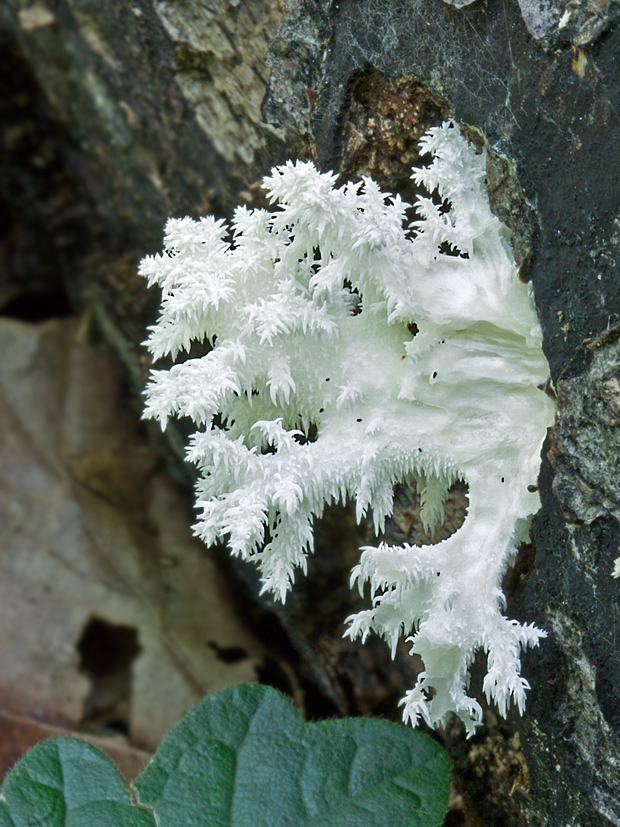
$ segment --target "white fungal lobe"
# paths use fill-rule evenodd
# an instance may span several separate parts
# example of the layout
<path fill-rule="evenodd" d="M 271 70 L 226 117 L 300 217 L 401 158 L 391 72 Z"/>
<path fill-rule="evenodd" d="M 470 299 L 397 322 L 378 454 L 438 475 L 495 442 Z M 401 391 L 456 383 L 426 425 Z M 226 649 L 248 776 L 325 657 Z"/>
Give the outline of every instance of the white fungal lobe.
<path fill-rule="evenodd" d="M 193 341 L 207 339 L 215 345 L 207 355 L 152 374 L 145 413 L 165 424 L 169 415 L 190 416 L 200 429 L 191 439 L 187 457 L 199 467 L 197 534 L 209 544 L 225 536 L 233 553 L 257 562 L 266 588 L 283 600 L 312 546 L 312 521 L 330 502 L 356 498 L 358 520 L 371 508 L 378 533 L 392 511 L 394 484 L 415 481 L 422 498 L 422 520 L 428 529 L 441 521 L 448 490 L 458 477 L 468 482 L 470 507 L 462 528 L 436 546 L 365 547 L 351 578 L 360 588 L 369 583 L 373 607 L 350 618 L 350 636 L 379 632 L 393 648 L 404 633 L 424 662 L 424 672 L 403 700 L 405 720 L 444 723 L 450 711 L 458 713 L 471 735 L 481 718 L 480 704 L 467 694 L 469 666 L 479 649 L 488 656 L 484 691 L 504 715 L 511 698 L 523 709 L 527 681 L 520 676 L 520 653 L 545 633 L 504 617 L 500 580 L 539 505 L 536 483 L 542 442 L 553 418 L 553 403 L 541 389 L 549 375 L 530 287 L 519 281 L 506 228 L 490 211 L 485 188 L 485 155 L 476 153 L 452 123 L 445 123 L 422 138 L 422 149 L 434 156 L 429 167 L 414 171 L 414 180 L 439 198 L 418 198 L 418 220 L 408 228 L 403 201 L 382 192 L 370 178 L 335 190 L 333 174 L 320 174 L 310 162 L 276 167 L 265 183 L 278 207 L 275 211 L 237 209 L 232 244 L 226 241 L 227 226 L 211 218 L 168 221 L 164 254 L 143 260 L 140 273 L 162 287 L 162 313 L 147 342 L 155 357 L 188 349 Z"/>

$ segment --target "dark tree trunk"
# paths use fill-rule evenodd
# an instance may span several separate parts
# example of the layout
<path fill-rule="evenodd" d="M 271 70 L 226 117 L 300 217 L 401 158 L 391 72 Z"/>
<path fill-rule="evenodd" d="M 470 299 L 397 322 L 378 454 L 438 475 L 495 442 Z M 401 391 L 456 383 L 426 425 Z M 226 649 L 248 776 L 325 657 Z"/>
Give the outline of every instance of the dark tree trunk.
<path fill-rule="evenodd" d="M 459 7 L 440 0 L 211 0 L 43 0 L 0 0 L 0 206 L 0 300 L 5 314 L 37 318 L 89 307 L 132 378 L 136 404 L 147 366 L 140 344 L 159 304 L 135 273 L 140 257 L 159 250 L 167 216 L 230 215 L 236 203 L 261 204 L 260 177 L 286 157 L 307 157 L 347 178 L 369 173 L 383 186 L 408 196 L 410 167 L 417 162 L 417 140 L 428 127 L 451 115 L 489 148 L 489 186 L 493 210 L 512 228 L 522 277 L 533 281 L 547 356 L 558 395 L 558 419 L 544 450 L 541 490 L 543 506 L 534 526 L 535 547 L 527 548 L 506 583 L 510 614 L 544 627 L 550 636 L 524 660 L 524 673 L 532 684 L 525 716 L 502 723 L 489 709 L 483 729 L 468 743 L 458 728 L 442 735 L 454 759 L 456 788 L 461 794 L 468 824 L 620 826 L 620 662 L 617 639 L 619 584 L 610 575 L 620 547 L 619 435 L 620 399 L 620 163 L 620 42 L 618 1 L 477 0 Z M 365 649 L 341 640 L 342 621 L 352 608 L 345 578 L 365 533 L 345 512 L 334 512 L 318 530 L 317 558 L 306 582 L 284 611 L 263 603 L 260 612 L 282 626 L 298 655 L 290 654 L 305 686 L 316 685 L 329 710 L 397 715 L 395 702 L 416 671 L 401 652 L 394 665 L 378 642 Z M 181 474 L 180 452 L 168 454 Z"/>

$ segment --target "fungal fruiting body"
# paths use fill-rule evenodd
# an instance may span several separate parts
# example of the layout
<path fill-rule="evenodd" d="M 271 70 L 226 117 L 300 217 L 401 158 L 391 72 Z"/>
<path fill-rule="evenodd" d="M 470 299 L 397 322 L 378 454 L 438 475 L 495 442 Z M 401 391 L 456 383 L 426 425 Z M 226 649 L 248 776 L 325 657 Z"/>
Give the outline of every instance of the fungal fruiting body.
<path fill-rule="evenodd" d="M 541 389 L 549 375 L 531 289 L 519 280 L 506 228 L 490 211 L 485 186 L 485 154 L 475 152 L 451 121 L 428 131 L 420 144 L 434 159 L 412 177 L 434 197 L 419 197 L 415 224 L 406 224 L 404 202 L 381 191 L 370 178 L 335 189 L 335 175 L 319 173 L 311 163 L 286 163 L 264 180 L 275 211 L 237 209 L 230 241 L 226 224 L 213 218 L 169 220 L 163 254 L 143 259 L 140 272 L 162 288 L 162 313 L 147 342 L 155 358 L 188 349 L 194 340 L 208 340 L 214 347 L 204 356 L 152 373 L 145 414 L 165 424 L 169 416 L 189 416 L 197 425 L 186 455 L 201 471 L 197 487 L 198 522 L 194 530 L 208 544 L 225 537 L 232 553 L 257 563 L 266 589 L 283 599 L 313 546 L 312 522 L 329 503 L 355 498 L 358 520 L 371 508 L 377 533 L 392 512 L 394 484 L 414 481 L 422 497 L 421 519 L 428 529 L 441 522 L 448 489 L 459 478 L 469 486 L 469 510 L 461 529 L 435 546 L 365 547 L 351 577 L 360 588 L 369 583 L 373 607 L 350 618 L 349 636 L 383 635 L 393 649 L 403 633 L 424 662 L 424 671 L 403 700 L 405 720 L 442 724 L 451 710 L 461 716 L 470 735 L 481 718 L 480 704 L 467 694 L 469 666 L 478 650 L 487 654 L 486 694 L 504 715 L 510 698 L 522 709 L 528 682 L 520 676 L 520 650 L 536 643 L 545 632 L 504 617 L 500 581 L 540 504 L 536 486 L 542 443 L 553 418 L 553 403 Z"/>

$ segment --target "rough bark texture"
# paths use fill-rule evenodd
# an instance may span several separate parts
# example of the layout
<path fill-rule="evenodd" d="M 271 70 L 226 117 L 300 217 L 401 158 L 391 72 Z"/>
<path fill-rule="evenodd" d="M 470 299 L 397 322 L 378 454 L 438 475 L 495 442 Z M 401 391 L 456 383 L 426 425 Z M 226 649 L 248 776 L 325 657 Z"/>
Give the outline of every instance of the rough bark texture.
<path fill-rule="evenodd" d="M 524 719 L 501 722 L 489 711 L 486 728 L 466 744 L 458 727 L 443 734 L 455 762 L 455 783 L 468 824 L 594 827 L 620 823 L 620 661 L 616 638 L 619 586 L 610 574 L 620 545 L 620 493 L 618 489 L 619 349 L 620 168 L 618 164 L 620 87 L 619 2 L 590 0 L 486 0 L 451 5 L 440 0 L 244 0 L 128 0 L 111 4 L 92 0 L 0 1 L 0 104 L 1 148 L 0 299 L 5 313 L 33 318 L 90 307 L 139 388 L 148 364 L 138 345 L 158 303 L 134 274 L 140 256 L 160 249 L 163 224 L 168 215 L 229 214 L 237 202 L 260 203 L 259 178 L 275 163 L 300 154 L 349 178 L 370 173 L 382 184 L 411 198 L 410 166 L 418 161 L 416 141 L 426 128 L 452 115 L 489 149 L 489 187 L 494 211 L 514 230 L 516 257 L 524 277 L 532 279 L 558 399 L 558 420 L 545 449 L 541 485 L 543 508 L 535 523 L 535 540 L 506 581 L 510 612 L 546 628 L 550 636 L 524 662 L 532 686 Z M 394 665 L 378 643 L 365 650 L 340 640 L 341 621 L 353 608 L 345 577 L 367 528 L 355 528 L 347 512 L 333 512 L 319 530 L 317 555 L 305 586 L 278 617 L 325 697 L 339 712 L 395 712 L 395 701 L 417 668 L 401 655 Z M 405 494 L 390 530 L 401 535 L 399 520 L 416 506 Z"/>

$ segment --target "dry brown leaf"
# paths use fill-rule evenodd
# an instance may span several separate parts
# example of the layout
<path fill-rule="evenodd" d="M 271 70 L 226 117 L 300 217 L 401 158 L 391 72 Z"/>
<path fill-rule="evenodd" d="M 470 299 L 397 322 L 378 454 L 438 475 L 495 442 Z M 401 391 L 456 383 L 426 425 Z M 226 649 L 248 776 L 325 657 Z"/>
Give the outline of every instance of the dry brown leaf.
<path fill-rule="evenodd" d="M 116 364 L 106 349 L 80 340 L 75 319 L 54 320 L 34 325 L 6 319 L 0 321 L 0 672 L 0 710 L 73 728 L 85 725 L 125 728 L 132 744 L 152 751 L 170 728 L 204 695 L 235 683 L 253 681 L 264 652 L 258 640 L 239 618 L 227 584 L 207 550 L 190 534 L 192 515 L 187 503 L 144 440 L 138 415 L 130 410 Z"/>

